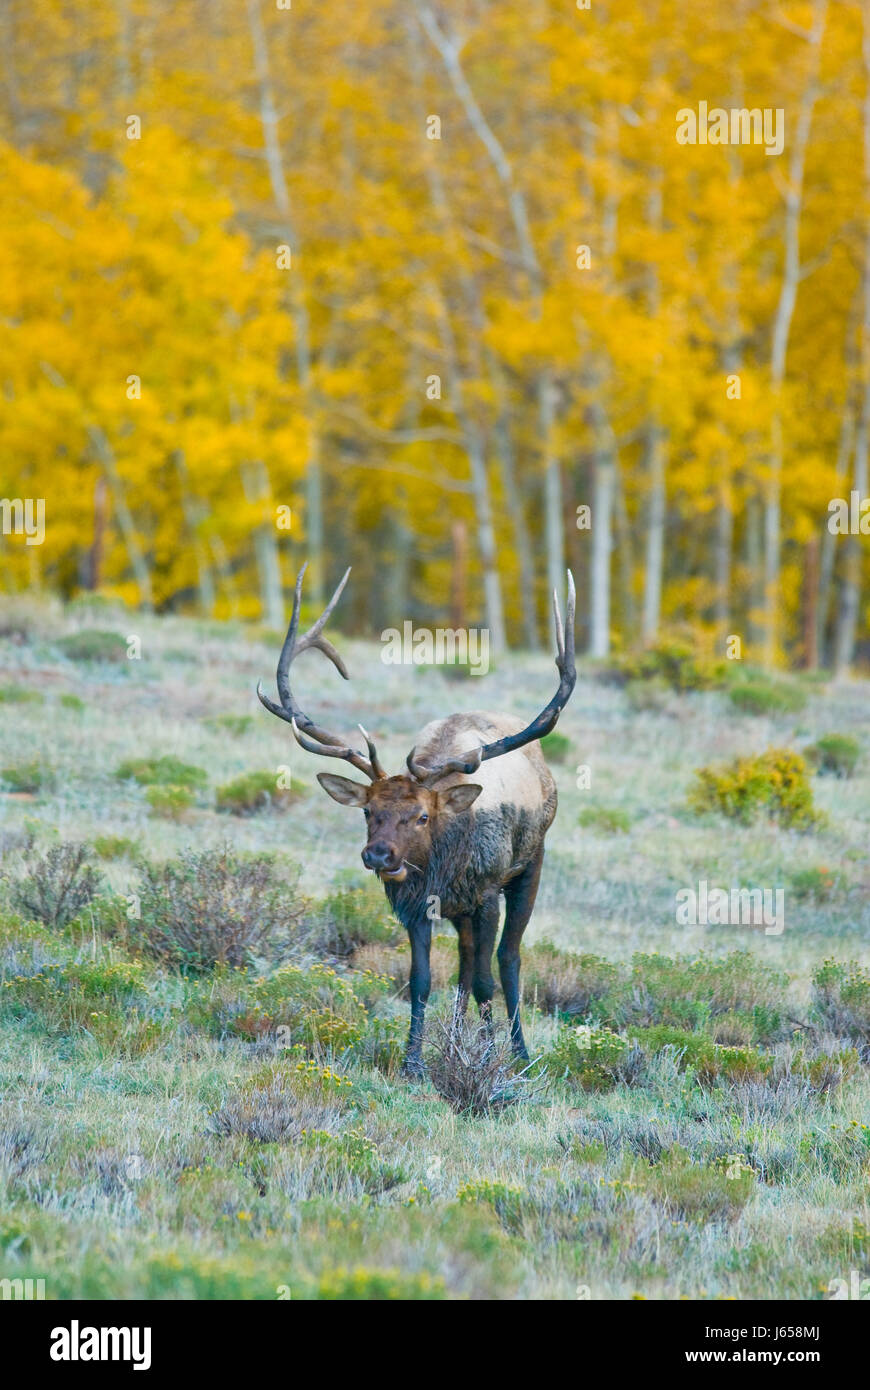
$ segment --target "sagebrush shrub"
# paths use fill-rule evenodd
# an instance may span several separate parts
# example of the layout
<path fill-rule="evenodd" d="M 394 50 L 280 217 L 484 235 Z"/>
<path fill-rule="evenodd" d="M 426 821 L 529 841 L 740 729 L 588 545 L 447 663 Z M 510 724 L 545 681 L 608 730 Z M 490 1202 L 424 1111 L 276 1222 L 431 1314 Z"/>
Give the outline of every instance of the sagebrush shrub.
<path fill-rule="evenodd" d="M 405 1048 L 407 1025 L 404 1019 L 375 1015 L 369 1017 L 364 1033 L 353 1046 L 353 1056 L 362 1066 L 370 1066 L 390 1078 L 397 1077 L 401 1069 Z"/>
<path fill-rule="evenodd" d="M 194 974 L 218 966 L 241 967 L 299 925 L 305 905 L 298 895 L 295 883 L 278 879 L 272 858 L 265 856 L 242 857 L 226 847 L 216 851 L 187 851 L 162 866 L 143 866 L 140 888 L 140 918 L 131 920 L 128 931 L 134 944 L 155 958 Z"/>
<path fill-rule="evenodd" d="M 464 1019 L 456 1007 L 445 1017 L 436 1017 L 429 1039 L 427 1058 L 429 1076 L 435 1088 L 457 1114 L 480 1115 L 502 1110 L 532 1095 L 536 1087 L 522 1073 L 516 1074 L 508 1029 L 502 1025 L 488 1026 L 485 1022 L 471 1023 Z"/>
<path fill-rule="evenodd" d="M 804 749 L 804 756 L 811 767 L 821 775 L 831 775 L 843 779 L 852 778 L 860 757 L 861 746 L 857 738 L 850 735 L 832 733 L 821 738 L 814 744 L 810 745 Z"/>
<path fill-rule="evenodd" d="M 681 1068 L 691 1068 L 702 1084 L 710 1086 L 722 1081 L 743 1082 L 762 1079 L 770 1075 L 774 1065 L 772 1056 L 761 1052 L 757 1048 L 727 1046 L 715 1043 L 712 1038 L 701 1032 L 694 1032 L 665 1025 L 654 1025 L 650 1028 L 631 1029 L 631 1036 L 643 1053 L 652 1056 L 667 1049 L 677 1058 Z"/>
<path fill-rule="evenodd" d="M 292 778 L 289 787 L 280 787 L 275 772 L 262 771 L 244 774 L 216 789 L 216 809 L 220 811 L 242 816 L 251 815 L 264 810 L 286 810 L 305 792 L 306 786 L 300 781 Z"/>
<path fill-rule="evenodd" d="M 184 762 L 171 755 L 165 755 L 158 758 L 136 758 L 123 761 L 116 770 L 115 776 L 122 780 L 134 780 L 145 786 L 161 786 L 182 787 L 192 792 L 203 789 L 207 785 L 208 775 L 204 769 Z"/>
<path fill-rule="evenodd" d="M 35 958 L 31 969 L 17 974 L 7 981 L 0 998 L 0 1004 L 15 1016 L 37 1014 L 48 1032 L 84 1029 L 100 1042 L 135 1053 L 146 1051 L 160 1037 L 161 1025 L 156 1020 L 143 1017 L 137 1008 L 146 1004 L 143 963 L 126 961 L 73 960 L 64 962 L 39 961 Z"/>
<path fill-rule="evenodd" d="M 733 705 L 742 712 L 757 715 L 785 713 L 795 713 L 800 711 L 806 706 L 806 694 L 800 687 L 783 682 L 760 678 L 752 678 L 735 683 L 730 689 L 729 697 Z"/>
<path fill-rule="evenodd" d="M 500 1180 L 478 1179 L 465 1182 L 457 1189 L 457 1201 L 464 1206 L 481 1205 L 490 1207 L 506 1230 L 519 1234 L 525 1215 L 530 1212 L 534 1215 L 533 1202 L 527 1190 L 515 1184 L 509 1184 Z"/>
<path fill-rule="evenodd" d="M 33 759 L 26 762 L 15 764 L 0 769 L 0 777 L 14 792 L 34 795 L 53 786 L 55 776 L 53 770 L 38 760 Z"/>
<path fill-rule="evenodd" d="M 548 1013 L 570 1015 L 586 1015 L 597 1012 L 597 1005 L 620 986 L 620 967 L 604 958 L 591 953 L 577 954 L 563 951 L 548 941 L 541 941 L 530 947 L 524 954 L 521 977 L 524 999 L 529 1004 L 534 1002 Z"/>
<path fill-rule="evenodd" d="M 47 1138 L 31 1126 L 14 1125 L 10 1127 L 3 1125 L 0 1129 L 0 1178 L 6 1182 L 16 1180 L 31 1169 L 38 1167 L 48 1155 L 49 1149 Z"/>
<path fill-rule="evenodd" d="M 393 945 L 403 940 L 404 933 L 393 916 L 381 890 L 368 886 L 362 888 L 340 889 L 316 905 L 306 923 L 305 933 L 310 949 L 342 956 L 371 945 Z"/>
<path fill-rule="evenodd" d="M 274 1143 L 297 1141 L 309 1130 L 332 1131 L 338 1126 L 340 1111 L 318 1092 L 294 1086 L 292 1075 L 273 1068 L 270 1074 L 245 1086 L 240 1093 L 229 1097 L 209 1118 L 209 1128 L 215 1134 L 225 1136 L 238 1134 L 253 1142 Z"/>
<path fill-rule="evenodd" d="M 752 1042 L 765 1042 L 781 1036 L 784 1028 L 782 1005 L 788 980 L 786 975 L 762 963 L 751 951 L 734 951 L 721 957 L 704 954 L 694 958 L 672 958 L 656 953 L 636 953 L 632 958 L 630 983 L 619 1018 L 647 1026 L 657 1024 L 693 1029 L 705 1028 L 712 1022 L 727 1018 L 732 1029 L 740 1022 L 746 1025 Z"/>
<path fill-rule="evenodd" d="M 814 973 L 812 981 L 813 1014 L 832 1032 L 858 1041 L 865 1056 L 870 1054 L 870 972 L 856 961 L 841 962 L 829 957 Z"/>
<path fill-rule="evenodd" d="M 24 915 L 53 927 L 64 927 L 95 899 L 103 885 L 102 875 L 89 862 L 89 846 L 63 841 L 41 854 L 31 846 L 25 851 L 22 862 L 25 872 L 21 877 L 11 880 L 10 896 L 13 907 Z"/>
<path fill-rule="evenodd" d="M 169 820 L 180 821 L 186 818 L 188 812 L 195 803 L 195 796 L 187 787 L 171 785 L 155 785 L 147 787 L 145 794 L 152 815 Z"/>
<path fill-rule="evenodd" d="M 376 975 L 386 977 L 393 982 L 396 992 L 404 994 L 409 984 L 411 955 L 409 942 L 405 941 L 395 946 L 385 943 L 376 942 L 359 946 L 353 953 L 354 969 L 366 969 Z M 455 938 L 440 934 L 432 938 L 430 954 L 431 988 L 436 991 L 443 989 L 458 979 L 458 964 Z"/>
<path fill-rule="evenodd" d="M 86 629 L 58 639 L 55 645 L 69 658 L 76 661 L 121 663 L 127 659 L 127 643 L 123 637 L 113 632 L 95 629 Z"/>

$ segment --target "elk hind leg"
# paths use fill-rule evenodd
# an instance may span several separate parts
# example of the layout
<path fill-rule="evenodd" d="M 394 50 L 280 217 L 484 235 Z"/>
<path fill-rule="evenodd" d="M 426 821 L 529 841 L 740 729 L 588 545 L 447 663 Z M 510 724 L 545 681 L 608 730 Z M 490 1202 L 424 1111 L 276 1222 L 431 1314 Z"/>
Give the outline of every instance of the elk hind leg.
<path fill-rule="evenodd" d="M 491 1027 L 492 1016 L 491 1003 L 494 991 L 494 981 L 492 973 L 492 958 L 499 921 L 499 895 L 496 890 L 485 897 L 473 915 L 473 930 L 474 952 L 472 988 L 482 1019 L 487 1026 Z"/>
<path fill-rule="evenodd" d="M 515 1054 L 527 1061 L 528 1055 L 520 1021 L 520 943 L 534 906 L 539 884 L 544 852 L 542 845 L 536 856 L 519 875 L 505 886 L 506 918 L 497 953 L 500 976 L 508 1017 L 510 1021 L 512 1047 Z"/>
<path fill-rule="evenodd" d="M 464 1018 L 473 985 L 475 957 L 474 952 L 474 929 L 472 916 L 455 917 L 454 924 L 458 934 L 459 968 L 458 984 L 454 1010 L 454 1016 L 457 1021 Z"/>

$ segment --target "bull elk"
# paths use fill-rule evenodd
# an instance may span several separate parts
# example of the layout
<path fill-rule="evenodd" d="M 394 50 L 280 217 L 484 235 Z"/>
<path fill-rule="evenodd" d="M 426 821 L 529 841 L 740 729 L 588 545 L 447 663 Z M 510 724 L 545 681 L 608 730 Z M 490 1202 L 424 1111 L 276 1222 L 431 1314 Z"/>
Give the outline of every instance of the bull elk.
<path fill-rule="evenodd" d="M 363 809 L 369 834 L 361 856 L 365 867 L 379 876 L 394 912 L 407 931 L 411 948 L 410 992 L 411 1020 L 404 1068 L 407 1075 L 421 1075 L 424 1012 L 430 989 L 430 946 L 433 915 L 449 919 L 458 932 L 460 1008 L 473 993 L 483 1019 L 489 1023 L 494 985 L 491 966 L 499 919 L 499 894 L 504 894 L 507 914 L 497 953 L 514 1053 L 528 1058 L 520 1020 L 520 942 L 534 907 L 544 855 L 544 839 L 557 811 L 556 788 L 537 741 L 553 729 L 576 683 L 574 640 L 575 588 L 568 572 L 567 622 L 564 631 L 557 596 L 553 593 L 559 685 L 554 696 L 528 726 L 513 717 L 480 712 L 450 715 L 423 728 L 400 776 L 386 776 L 372 740 L 360 724 L 367 757 L 315 723 L 298 705 L 290 684 L 289 670 L 297 655 L 313 647 L 321 651 L 347 680 L 343 659 L 322 632 L 348 580 L 348 569 L 323 613 L 304 636 L 298 633 L 304 565 L 297 578 L 292 616 L 277 666 L 278 705 L 257 688 L 259 699 L 269 711 L 290 724 L 297 742 L 310 753 L 346 760 L 369 780 L 366 784 L 329 773 L 318 774 L 318 782 L 335 801 Z"/>

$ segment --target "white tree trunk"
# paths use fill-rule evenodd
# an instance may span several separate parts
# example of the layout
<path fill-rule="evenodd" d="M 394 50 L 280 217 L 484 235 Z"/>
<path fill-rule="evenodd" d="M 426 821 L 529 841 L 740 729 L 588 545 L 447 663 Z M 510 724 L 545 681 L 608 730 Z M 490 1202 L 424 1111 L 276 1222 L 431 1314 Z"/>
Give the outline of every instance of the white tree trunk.
<path fill-rule="evenodd" d="M 801 274 L 799 240 L 806 153 L 814 108 L 818 93 L 818 71 L 827 11 L 827 0 L 814 0 L 812 27 L 805 36 L 812 49 L 808 77 L 801 102 L 788 170 L 788 184 L 785 197 L 784 262 L 781 287 L 773 328 L 771 348 L 771 370 L 772 410 L 769 467 L 770 475 L 765 498 L 764 531 L 764 598 L 765 620 L 764 659 L 767 666 L 774 665 L 779 643 L 781 496 L 783 457 L 783 429 L 781 409 L 781 390 L 785 377 L 788 343 Z"/>
<path fill-rule="evenodd" d="M 653 423 L 648 433 L 648 447 L 647 468 L 649 479 L 649 489 L 646 537 L 645 584 L 642 623 L 642 638 L 647 645 L 655 640 L 660 622 L 664 556 L 665 514 L 666 503 L 665 488 L 665 457 L 664 440 L 661 430 Z"/>
<path fill-rule="evenodd" d="M 608 657 L 610 647 L 610 574 L 612 518 L 615 477 L 615 468 L 611 454 L 605 453 L 596 458 L 592 516 L 591 610 L 590 656 L 601 659 Z"/>
<path fill-rule="evenodd" d="M 322 604 L 324 595 L 324 559 L 323 490 L 316 408 L 313 396 L 312 367 L 309 314 L 298 276 L 298 269 L 289 270 L 291 310 L 295 328 L 297 371 L 309 428 L 309 444 L 306 465 L 306 507 L 308 567 L 306 578 L 309 596 L 314 605 Z M 260 103 L 260 117 L 266 160 L 273 197 L 295 265 L 299 249 L 294 233 L 294 224 L 278 128 L 278 118 L 271 77 L 267 44 L 260 11 L 260 0 L 246 0 Z"/>
<path fill-rule="evenodd" d="M 870 226 L 865 225 L 861 375 L 862 385 L 859 420 L 855 440 L 853 486 L 862 500 L 868 496 L 868 450 L 870 446 Z M 841 590 L 835 654 L 835 669 L 840 673 L 847 671 L 853 662 L 860 606 L 862 562 L 862 536 L 849 535 L 847 540 L 843 579 Z M 870 0 L 863 0 L 863 63 L 865 83 L 863 110 L 863 143 L 865 210 L 870 192 Z"/>
<path fill-rule="evenodd" d="M 541 433 L 544 462 L 544 502 L 548 584 L 549 591 L 561 594 L 564 587 L 566 569 L 563 518 L 563 506 L 561 468 L 552 446 L 557 396 L 555 389 L 547 372 L 542 372 L 538 379 L 539 424 Z"/>

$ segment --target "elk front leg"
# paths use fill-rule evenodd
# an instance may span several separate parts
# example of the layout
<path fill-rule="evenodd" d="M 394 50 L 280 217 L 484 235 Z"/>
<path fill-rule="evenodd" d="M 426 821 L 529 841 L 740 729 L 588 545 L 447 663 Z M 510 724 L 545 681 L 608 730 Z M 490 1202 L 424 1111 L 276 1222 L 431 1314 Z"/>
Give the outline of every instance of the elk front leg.
<path fill-rule="evenodd" d="M 411 949 L 410 991 L 411 1009 L 411 1020 L 406 1055 L 403 1067 L 404 1074 L 412 1076 L 422 1076 L 425 1072 L 422 1053 L 425 1008 L 430 992 L 431 978 L 430 965 L 431 923 L 427 920 L 408 929 Z"/>

